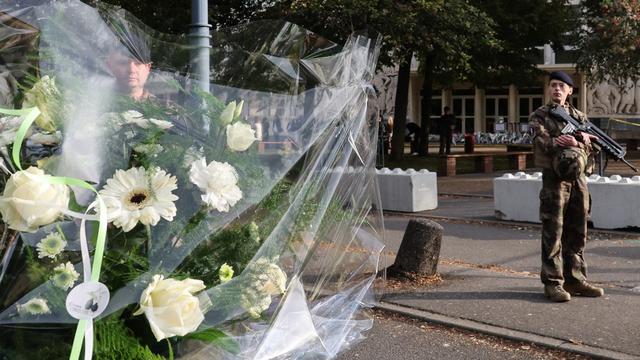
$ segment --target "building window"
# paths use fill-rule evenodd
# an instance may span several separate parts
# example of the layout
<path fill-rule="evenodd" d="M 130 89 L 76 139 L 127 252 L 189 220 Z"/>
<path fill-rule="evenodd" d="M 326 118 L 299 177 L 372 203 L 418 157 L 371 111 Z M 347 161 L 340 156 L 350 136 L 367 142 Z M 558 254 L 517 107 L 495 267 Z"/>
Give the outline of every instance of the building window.
<path fill-rule="evenodd" d="M 456 126 L 454 132 L 474 132 L 474 123 L 475 103 L 473 95 L 453 95 L 453 113 L 456 118 Z"/>
<path fill-rule="evenodd" d="M 437 134 L 439 131 L 438 126 L 440 117 L 444 112 L 443 108 L 442 99 L 440 96 L 434 96 L 431 100 L 431 112 L 430 116 L 431 120 L 431 125 L 429 131 L 430 134 Z"/>
<path fill-rule="evenodd" d="M 520 95 L 518 105 L 519 123 L 527 123 L 529 119 L 529 115 L 543 104 L 543 97 L 540 95 Z"/>
<path fill-rule="evenodd" d="M 491 96 L 487 96 L 485 101 L 486 117 L 486 130 L 489 132 L 495 132 L 495 123 L 501 118 L 506 124 L 508 116 L 508 96 L 504 95 L 493 95 Z"/>

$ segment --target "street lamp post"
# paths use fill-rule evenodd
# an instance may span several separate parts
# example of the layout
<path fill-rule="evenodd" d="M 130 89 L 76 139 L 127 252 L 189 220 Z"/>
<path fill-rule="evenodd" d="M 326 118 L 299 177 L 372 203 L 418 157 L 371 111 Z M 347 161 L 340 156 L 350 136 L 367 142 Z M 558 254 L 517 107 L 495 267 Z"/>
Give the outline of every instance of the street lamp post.
<path fill-rule="evenodd" d="M 192 72 L 195 76 L 198 85 L 204 92 L 209 92 L 209 76 L 210 60 L 210 30 L 211 26 L 208 22 L 208 4 L 207 0 L 192 0 L 192 22 L 190 26 L 190 43 L 192 47 L 190 60 Z"/>

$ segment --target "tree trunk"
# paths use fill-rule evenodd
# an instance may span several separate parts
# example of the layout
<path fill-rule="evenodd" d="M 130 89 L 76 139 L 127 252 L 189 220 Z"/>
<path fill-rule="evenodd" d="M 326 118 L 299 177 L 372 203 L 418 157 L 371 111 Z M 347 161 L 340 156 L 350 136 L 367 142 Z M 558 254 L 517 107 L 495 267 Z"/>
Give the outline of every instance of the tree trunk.
<path fill-rule="evenodd" d="M 433 57 L 430 53 L 426 55 L 424 63 L 424 75 L 421 92 L 421 113 L 420 132 L 419 155 L 422 156 L 428 156 L 428 151 L 429 143 L 428 139 L 431 125 L 431 102 L 433 94 Z"/>
<path fill-rule="evenodd" d="M 393 125 L 392 148 L 391 155 L 391 160 L 399 160 L 403 159 L 404 149 L 405 130 L 408 102 L 408 96 L 412 54 L 412 51 L 408 51 L 399 67 L 398 78 L 395 100 L 395 107 Z"/>

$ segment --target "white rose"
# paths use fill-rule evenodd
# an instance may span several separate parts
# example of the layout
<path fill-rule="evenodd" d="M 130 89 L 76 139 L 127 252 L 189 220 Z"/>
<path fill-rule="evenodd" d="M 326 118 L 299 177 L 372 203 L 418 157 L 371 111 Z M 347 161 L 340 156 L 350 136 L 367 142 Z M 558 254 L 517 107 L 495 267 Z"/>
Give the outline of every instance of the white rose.
<path fill-rule="evenodd" d="M 45 174 L 42 170 L 35 167 L 31 167 L 25 170 L 14 173 L 7 182 L 3 194 L 0 198 L 0 214 L 9 227 L 15 230 L 32 232 L 36 231 L 38 227 L 52 223 L 67 209 L 69 200 L 69 189 L 66 185 L 52 184 L 47 181 L 50 176 Z"/>
<path fill-rule="evenodd" d="M 238 122 L 231 125 L 227 125 L 226 129 L 227 131 L 227 144 L 231 150 L 236 151 L 244 151 L 248 149 L 256 139 L 255 132 L 250 125 Z"/>
<path fill-rule="evenodd" d="M 235 101 L 233 101 L 228 104 L 227 105 L 220 115 L 219 120 L 220 125 L 223 126 L 230 124 L 234 118 L 237 106 Z"/>
<path fill-rule="evenodd" d="M 241 100 L 237 105 L 234 112 L 233 118 L 235 119 L 239 117 L 241 115 L 244 103 L 244 100 Z"/>
<path fill-rule="evenodd" d="M 180 281 L 173 279 L 166 279 L 161 275 L 155 275 L 152 281 L 142 294 L 140 300 L 140 308 L 134 315 L 145 314 L 154 335 L 158 341 L 175 336 L 183 336 L 196 330 L 204 318 L 199 299 L 193 294 L 205 289 L 204 283 L 200 280 L 188 279 Z"/>

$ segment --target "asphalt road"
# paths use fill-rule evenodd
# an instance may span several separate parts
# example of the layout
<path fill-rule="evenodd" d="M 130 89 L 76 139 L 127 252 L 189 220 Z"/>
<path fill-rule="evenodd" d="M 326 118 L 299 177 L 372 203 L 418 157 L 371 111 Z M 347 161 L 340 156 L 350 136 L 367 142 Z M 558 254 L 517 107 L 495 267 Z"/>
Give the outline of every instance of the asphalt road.
<path fill-rule="evenodd" d="M 367 338 L 341 354 L 338 360 L 398 360 L 453 359 L 457 360 L 472 359 L 494 360 L 513 359 L 520 360 L 561 359 L 584 360 L 592 358 L 570 353 L 543 348 L 535 345 L 510 341 L 504 339 L 446 327 L 429 323 L 395 314 L 376 310 L 370 312 L 374 319 L 373 328 L 366 333 Z"/>

